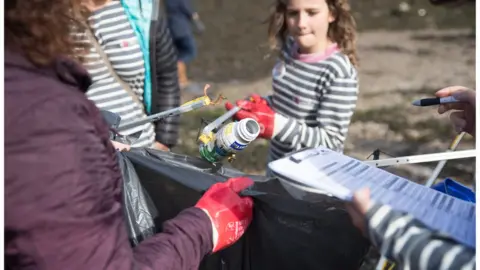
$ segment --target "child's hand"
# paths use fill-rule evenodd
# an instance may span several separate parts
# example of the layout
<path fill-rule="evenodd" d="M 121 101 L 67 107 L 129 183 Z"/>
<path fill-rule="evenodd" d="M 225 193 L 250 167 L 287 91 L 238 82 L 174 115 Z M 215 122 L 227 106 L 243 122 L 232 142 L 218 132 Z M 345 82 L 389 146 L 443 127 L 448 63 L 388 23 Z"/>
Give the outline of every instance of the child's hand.
<path fill-rule="evenodd" d="M 170 151 L 170 148 L 169 150 L 168 146 L 165 145 L 157 141 L 153 144 L 153 148 L 157 150 L 166 151 Z"/>
<path fill-rule="evenodd" d="M 121 152 L 124 151 L 128 151 L 130 150 L 130 146 L 126 144 L 121 143 L 116 141 L 111 141 L 113 145 L 116 150 Z"/>
<path fill-rule="evenodd" d="M 235 120 L 241 120 L 246 118 L 250 118 L 254 119 L 259 123 L 261 130 L 259 136 L 266 139 L 270 139 L 275 136 L 279 132 L 275 128 L 275 122 L 277 115 L 269 106 L 266 100 L 257 94 L 253 94 L 249 100 L 236 100 L 236 106 L 243 108 L 233 116 Z M 230 110 L 235 106 L 228 101 L 225 105 L 227 110 Z"/>
<path fill-rule="evenodd" d="M 369 189 L 364 189 L 357 191 L 354 195 L 352 203 L 347 203 L 346 208 L 352 220 L 352 222 L 362 233 L 367 238 L 367 231 L 366 214 L 369 209 L 373 203 L 370 198 L 370 193 Z"/>

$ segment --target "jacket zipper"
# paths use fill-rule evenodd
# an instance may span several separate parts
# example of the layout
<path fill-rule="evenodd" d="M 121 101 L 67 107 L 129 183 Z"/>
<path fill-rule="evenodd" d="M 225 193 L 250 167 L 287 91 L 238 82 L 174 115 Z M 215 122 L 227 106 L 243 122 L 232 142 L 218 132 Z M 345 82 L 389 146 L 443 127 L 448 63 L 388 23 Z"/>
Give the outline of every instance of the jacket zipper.
<path fill-rule="evenodd" d="M 157 96 L 157 91 L 156 68 L 156 49 L 155 51 L 156 41 L 157 29 L 159 17 L 159 0 L 153 0 L 152 3 L 152 11 L 150 27 L 149 50 L 150 69 L 151 91 L 151 114 L 157 113 L 155 110 L 155 101 L 158 97 Z"/>

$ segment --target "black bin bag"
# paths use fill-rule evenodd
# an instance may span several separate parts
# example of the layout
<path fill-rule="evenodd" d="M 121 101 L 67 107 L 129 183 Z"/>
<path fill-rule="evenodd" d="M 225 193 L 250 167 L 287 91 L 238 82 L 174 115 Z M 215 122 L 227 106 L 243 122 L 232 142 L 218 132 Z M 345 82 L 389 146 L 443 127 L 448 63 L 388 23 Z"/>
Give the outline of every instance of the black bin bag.
<path fill-rule="evenodd" d="M 122 174 L 123 182 L 123 190 L 124 214 L 127 224 L 126 224 L 131 245 L 136 246 L 142 241 L 152 236 L 156 233 L 156 227 L 154 221 L 154 219 L 157 214 L 156 208 L 148 193 L 144 189 L 140 182 L 132 163 L 126 158 L 122 152 L 119 152 L 117 156 Z"/>
<path fill-rule="evenodd" d="M 318 270 L 349 270 L 359 269 L 370 246 L 368 242 L 352 224 L 342 201 L 320 194 L 308 194 L 299 200 L 292 197 L 277 179 L 245 174 L 237 170 L 220 165 L 213 165 L 199 158 L 148 149 L 139 149 L 124 153 L 134 166 L 141 183 L 150 196 L 158 212 L 154 222 L 159 233 L 163 222 L 174 217 L 184 209 L 194 205 L 206 190 L 214 183 L 226 181 L 230 177 L 249 176 L 256 182 L 254 186 L 242 193 L 254 198 L 254 214 L 252 223 L 244 236 L 234 245 L 204 259 L 200 269 L 205 270 L 279 270 L 287 269 Z"/>

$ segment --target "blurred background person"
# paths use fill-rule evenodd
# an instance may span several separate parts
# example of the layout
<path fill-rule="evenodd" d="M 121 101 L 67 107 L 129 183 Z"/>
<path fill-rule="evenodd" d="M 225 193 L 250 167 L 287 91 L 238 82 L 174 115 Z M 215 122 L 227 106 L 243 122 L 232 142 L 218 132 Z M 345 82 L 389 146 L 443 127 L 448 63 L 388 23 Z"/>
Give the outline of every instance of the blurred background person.
<path fill-rule="evenodd" d="M 197 52 L 197 48 L 194 33 L 194 29 L 200 32 L 204 31 L 205 27 L 201 20 L 199 15 L 195 10 L 191 0 L 165 0 L 165 8 L 168 21 L 168 26 L 173 39 L 173 42 L 178 54 L 178 62 L 177 62 L 180 87 L 188 93 L 201 94 L 204 87 L 197 83 L 191 82 L 188 77 L 187 66 L 196 58 Z"/>

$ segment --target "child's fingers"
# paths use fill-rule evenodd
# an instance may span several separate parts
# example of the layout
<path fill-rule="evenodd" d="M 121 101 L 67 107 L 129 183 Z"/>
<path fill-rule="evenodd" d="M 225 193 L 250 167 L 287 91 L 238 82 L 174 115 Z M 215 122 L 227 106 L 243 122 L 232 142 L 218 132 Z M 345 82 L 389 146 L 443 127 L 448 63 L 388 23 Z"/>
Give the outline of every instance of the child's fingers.
<path fill-rule="evenodd" d="M 250 98 L 251 98 L 252 102 L 256 103 L 260 103 L 263 99 L 260 95 L 256 94 L 252 94 Z"/>
<path fill-rule="evenodd" d="M 236 103 L 237 106 L 242 108 L 242 110 L 251 110 L 252 104 L 250 101 L 242 100 L 238 100 Z"/>
<path fill-rule="evenodd" d="M 252 118 L 256 120 L 256 118 L 255 114 L 252 113 L 248 111 L 242 110 L 241 110 L 235 114 L 235 118 L 238 120 L 241 120 L 247 118 Z"/>
<path fill-rule="evenodd" d="M 225 106 L 226 110 L 230 110 L 235 106 L 233 104 L 227 101 L 225 104 Z"/>
<path fill-rule="evenodd" d="M 353 202 L 354 206 L 363 214 L 365 214 L 369 208 L 371 204 L 370 194 L 370 190 L 368 188 L 364 188 L 354 193 Z"/>

